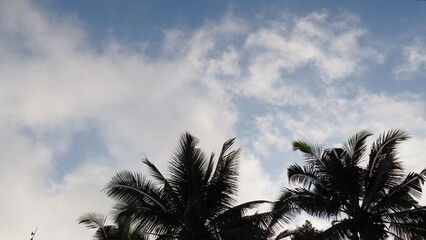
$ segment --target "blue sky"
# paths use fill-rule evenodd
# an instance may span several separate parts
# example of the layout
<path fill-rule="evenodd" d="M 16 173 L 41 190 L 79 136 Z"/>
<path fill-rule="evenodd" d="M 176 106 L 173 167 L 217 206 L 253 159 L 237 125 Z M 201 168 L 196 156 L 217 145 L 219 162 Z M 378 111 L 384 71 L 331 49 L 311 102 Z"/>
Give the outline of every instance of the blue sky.
<path fill-rule="evenodd" d="M 400 128 L 407 130 L 413 137 L 399 149 L 401 157 L 408 171 L 419 171 L 426 166 L 423 156 L 426 143 L 426 30 L 426 1 L 304 1 L 118 1 L 0 0 L 0 131 L 0 188 L 8 195 L 0 201 L 1 239 L 25 239 L 38 226 L 37 239 L 90 239 L 92 232 L 76 224 L 76 218 L 88 211 L 109 212 L 113 203 L 100 191 L 116 171 L 128 169 L 144 172 L 140 159 L 146 156 L 165 172 L 167 161 L 182 132 L 189 131 L 200 139 L 200 146 L 207 152 L 218 152 L 221 144 L 229 138 L 236 137 L 243 151 L 240 160 L 240 201 L 259 199 L 275 199 L 282 188 L 288 185 L 285 176 L 286 167 L 294 163 L 303 163 L 300 155 L 291 150 L 291 141 L 299 139 L 307 139 L 330 146 L 342 143 L 353 134 L 364 129 L 372 130 L 376 137 L 385 130 Z M 300 217 L 289 228 L 304 222 Z M 318 227 L 325 223 L 315 220 Z"/>

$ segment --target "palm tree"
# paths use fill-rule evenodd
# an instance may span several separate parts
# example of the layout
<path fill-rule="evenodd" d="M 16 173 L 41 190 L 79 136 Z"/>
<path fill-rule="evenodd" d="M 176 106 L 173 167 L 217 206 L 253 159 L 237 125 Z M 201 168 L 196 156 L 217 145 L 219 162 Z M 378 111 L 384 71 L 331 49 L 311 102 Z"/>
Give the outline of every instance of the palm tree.
<path fill-rule="evenodd" d="M 267 227 L 271 217 L 269 213 L 264 213 L 245 216 L 246 211 L 268 201 L 253 201 L 234 206 L 236 202 L 235 195 L 237 191 L 238 169 L 238 157 L 240 150 L 231 150 L 234 140 L 233 138 L 225 142 L 216 163 L 213 154 L 208 158 L 202 150 L 196 147 L 198 140 L 186 132 L 181 138 L 179 144 L 171 159 L 169 169 L 169 177 L 167 178 L 158 170 L 156 166 L 147 159 L 143 160 L 156 182 L 149 180 L 142 174 L 126 171 L 117 173 L 107 185 L 105 189 L 107 195 L 117 200 L 116 211 L 116 216 L 130 216 L 133 220 L 133 224 L 139 227 L 140 231 L 158 239 L 206 240 L 211 239 L 261 239 L 271 232 Z"/>
<path fill-rule="evenodd" d="M 78 223 L 86 225 L 87 228 L 92 229 L 97 229 L 94 235 L 94 239 L 99 240 L 146 240 L 147 238 L 136 228 L 132 227 L 130 218 L 120 217 L 116 219 L 116 225 L 106 225 L 107 216 L 97 213 L 87 213 L 78 218 Z"/>
<path fill-rule="evenodd" d="M 359 132 L 349 139 L 347 143 L 339 147 L 330 148 L 323 150 L 322 146 L 300 141 L 293 142 L 293 148 L 302 152 L 308 164 L 302 167 L 296 164 L 288 167 L 288 177 L 290 182 L 300 184 L 297 188 L 284 190 L 273 208 L 276 210 L 285 207 L 295 212 L 303 210 L 312 215 L 332 220 L 332 226 L 323 232 L 322 236 L 338 236 L 342 238 L 367 240 L 383 239 L 390 237 L 397 239 L 426 239 L 426 207 L 418 205 L 426 173 L 426 169 L 418 173 L 409 173 L 405 175 L 401 162 L 398 160 L 396 146 L 410 137 L 406 132 L 399 130 L 391 130 L 380 136 L 372 145 L 367 158 L 365 140 L 372 135 L 368 130 Z M 369 159 L 366 168 L 361 165 L 363 159 Z"/>

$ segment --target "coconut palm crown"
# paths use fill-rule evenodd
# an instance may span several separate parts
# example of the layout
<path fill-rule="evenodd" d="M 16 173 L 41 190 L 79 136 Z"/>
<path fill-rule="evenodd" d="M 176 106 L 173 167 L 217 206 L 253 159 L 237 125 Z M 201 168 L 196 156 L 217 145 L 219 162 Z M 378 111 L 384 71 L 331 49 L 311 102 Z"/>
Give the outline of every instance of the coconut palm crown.
<path fill-rule="evenodd" d="M 235 139 L 230 139 L 224 143 L 220 154 L 216 161 L 213 153 L 209 158 L 201 149 L 196 147 L 198 140 L 186 132 L 181 138 L 180 142 L 171 159 L 169 167 L 169 174 L 167 178 L 161 173 L 153 163 L 146 159 L 142 162 L 148 167 L 151 176 L 155 181 L 148 180 L 143 174 L 126 171 L 117 173 L 107 185 L 105 189 L 106 193 L 117 201 L 116 210 L 116 216 L 126 215 L 133 219 L 133 224 L 145 234 L 149 235 L 151 239 L 182 239 L 186 240 L 217 239 L 262 239 L 269 231 L 266 226 L 271 218 L 266 214 L 257 214 L 245 216 L 246 211 L 267 201 L 254 201 L 235 206 L 236 200 L 238 173 L 238 157 L 240 150 L 231 150 Z"/>
<path fill-rule="evenodd" d="M 90 213 L 86 213 L 79 217 L 78 222 L 80 224 L 84 224 L 87 228 L 92 229 L 97 229 L 92 239 L 99 240 L 147 240 L 147 237 L 143 235 L 144 234 L 137 229 L 132 226 L 130 218 L 122 217 L 115 219 L 115 225 L 106 225 L 107 217 L 103 214 L 91 212 Z"/>
<path fill-rule="evenodd" d="M 288 178 L 291 183 L 297 183 L 299 187 L 284 190 L 274 207 L 275 211 L 288 206 L 294 211 L 303 210 L 314 216 L 326 218 L 332 220 L 332 226 L 322 233 L 324 237 L 337 237 L 344 239 L 376 240 L 391 237 L 395 239 L 426 239 L 426 207 L 419 205 L 422 189 L 426 174 L 426 169 L 418 173 L 411 173 L 405 174 L 403 167 L 397 156 L 397 145 L 409 138 L 408 134 L 401 130 L 391 130 L 381 135 L 372 145 L 368 157 L 366 151 L 366 139 L 373 134 L 368 131 L 361 131 L 350 138 L 347 143 L 339 147 L 324 149 L 320 146 L 303 141 L 293 141 L 293 148 L 302 152 L 307 162 L 306 166 L 293 165 L 288 168 Z M 368 161 L 366 167 L 361 165 L 364 160 Z"/>

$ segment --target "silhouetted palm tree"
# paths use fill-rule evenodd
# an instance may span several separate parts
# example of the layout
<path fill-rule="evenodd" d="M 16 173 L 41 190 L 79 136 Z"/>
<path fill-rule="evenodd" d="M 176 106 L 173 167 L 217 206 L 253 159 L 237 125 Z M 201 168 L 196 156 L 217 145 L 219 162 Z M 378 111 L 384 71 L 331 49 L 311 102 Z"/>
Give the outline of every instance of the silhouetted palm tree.
<path fill-rule="evenodd" d="M 94 239 L 99 240 L 145 240 L 147 239 L 142 232 L 138 229 L 133 227 L 131 223 L 131 219 L 129 218 L 120 217 L 115 220 L 116 224 L 114 225 L 106 225 L 107 216 L 97 213 L 86 213 L 79 218 L 78 221 L 79 224 L 83 224 L 90 229 L 97 229 L 94 235 Z"/>
<path fill-rule="evenodd" d="M 137 225 L 141 231 L 159 239 L 175 239 L 196 240 L 201 239 L 205 240 L 212 239 L 263 239 L 269 232 L 267 226 L 271 215 L 267 213 L 245 216 L 246 211 L 267 201 L 254 201 L 235 206 L 235 195 L 237 191 L 238 169 L 238 157 L 240 150 L 231 150 L 235 139 L 228 140 L 224 145 L 216 163 L 213 154 L 208 158 L 197 146 L 198 140 L 187 133 L 182 135 L 180 143 L 172 157 L 169 168 L 169 177 L 167 178 L 147 159 L 142 160 L 148 167 L 151 175 L 157 182 L 147 180 L 144 175 L 127 171 L 121 172 L 115 175 L 105 188 L 107 195 L 119 201 L 116 207 L 117 216 L 129 216 L 134 219 L 133 224 Z"/>
<path fill-rule="evenodd" d="M 383 239 L 391 236 L 395 239 L 426 239 L 426 207 L 418 205 L 418 201 L 421 196 L 426 170 L 416 173 L 409 173 L 405 175 L 400 161 L 398 161 L 396 148 L 399 143 L 409 138 L 408 134 L 400 130 L 392 130 L 382 135 L 372 144 L 366 168 L 361 166 L 361 162 L 365 159 L 366 146 L 365 141 L 372 134 L 368 131 L 362 131 L 351 137 L 347 143 L 342 146 L 323 150 L 321 146 L 301 141 L 297 141 L 293 143 L 294 150 L 300 150 L 309 164 L 303 167 L 296 164 L 289 167 L 288 176 L 290 182 L 302 185 L 294 189 L 285 189 L 273 209 L 279 209 L 284 206 L 295 211 L 299 208 L 314 216 L 324 217 L 333 220 L 331 227 L 323 232 L 323 236 L 339 236 L 343 238 L 368 240 Z"/>

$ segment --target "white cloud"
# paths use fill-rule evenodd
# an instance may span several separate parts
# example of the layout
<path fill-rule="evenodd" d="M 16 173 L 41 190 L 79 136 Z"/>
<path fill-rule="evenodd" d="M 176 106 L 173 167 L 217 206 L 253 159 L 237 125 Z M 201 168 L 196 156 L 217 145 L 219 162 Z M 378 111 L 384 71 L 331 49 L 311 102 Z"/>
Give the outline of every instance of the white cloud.
<path fill-rule="evenodd" d="M 265 158 L 269 157 L 270 146 L 274 146 L 278 149 L 283 150 L 287 150 L 291 144 L 291 139 L 283 133 L 284 125 L 281 118 L 275 118 L 275 115 L 269 114 L 265 116 L 260 116 L 256 117 L 255 122 L 256 120 L 256 126 L 259 133 L 255 138 L 251 140 L 253 147 L 257 154 Z"/>
<path fill-rule="evenodd" d="M 312 84 L 328 86 L 348 77 L 360 74 L 366 68 L 365 61 L 380 62 L 383 57 L 371 48 L 360 44 L 360 39 L 367 33 L 360 25 L 357 17 L 348 13 L 341 15 L 337 18 L 331 18 L 327 12 L 311 13 L 304 17 L 294 17 L 287 21 L 279 20 L 272 22 L 249 35 L 245 43 L 245 48 L 250 52 L 248 73 L 241 88 L 246 95 L 266 99 L 273 104 L 297 104 L 310 103 L 315 100 L 306 95 L 308 88 L 303 78 L 313 77 L 322 81 L 307 81 Z M 306 75 L 306 71 L 312 74 Z"/>
<path fill-rule="evenodd" d="M 423 75 L 423 74 L 426 69 L 426 46 L 420 38 L 416 38 L 413 43 L 404 47 L 402 54 L 403 58 L 403 62 L 399 65 L 394 68 L 394 75 L 399 79 L 406 80 L 417 74 Z"/>
<path fill-rule="evenodd" d="M 254 155 L 248 151 L 244 151 L 240 159 L 240 174 L 239 181 L 240 179 L 239 190 L 239 196 L 238 200 L 241 202 L 251 201 L 256 199 L 263 200 L 275 200 L 278 196 L 280 190 L 283 184 L 283 179 L 276 181 L 270 178 L 269 174 L 263 169 L 261 161 Z"/>

